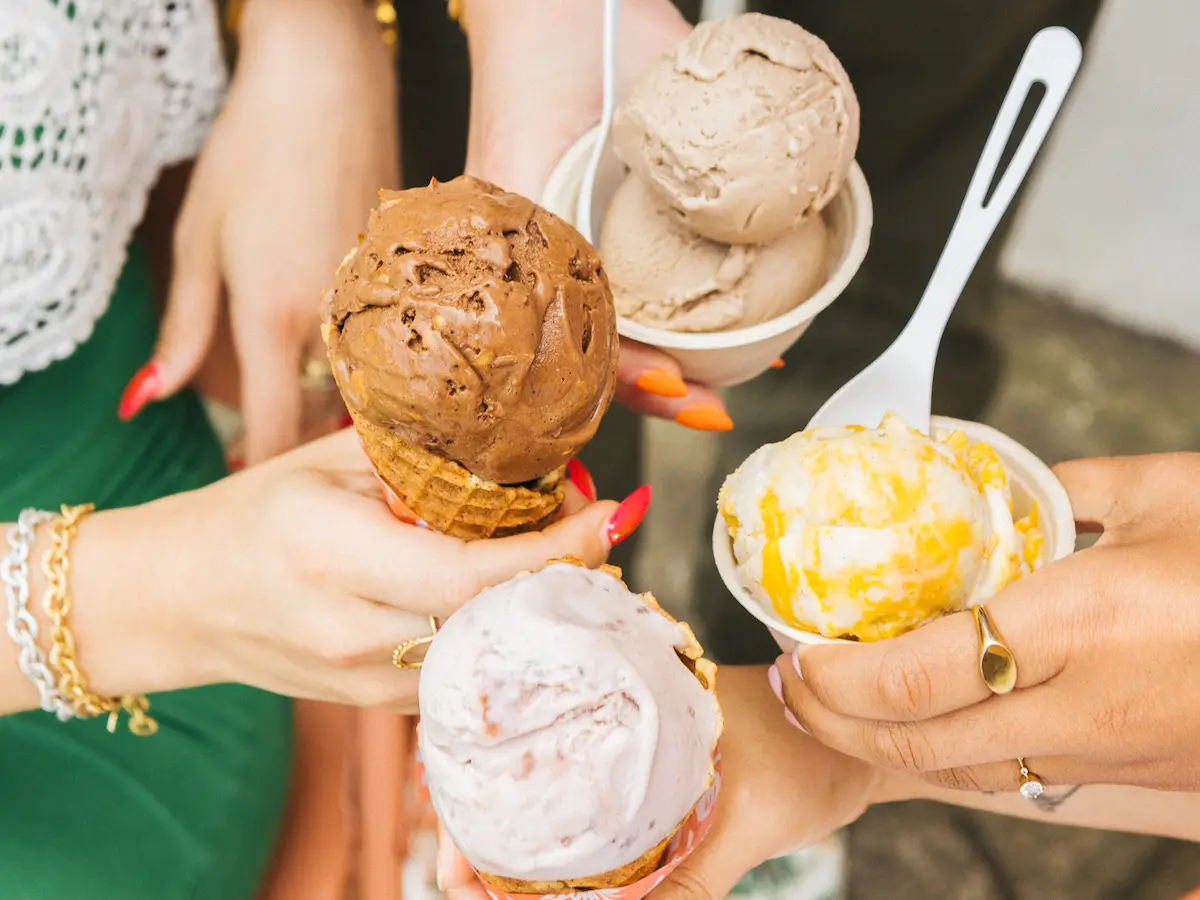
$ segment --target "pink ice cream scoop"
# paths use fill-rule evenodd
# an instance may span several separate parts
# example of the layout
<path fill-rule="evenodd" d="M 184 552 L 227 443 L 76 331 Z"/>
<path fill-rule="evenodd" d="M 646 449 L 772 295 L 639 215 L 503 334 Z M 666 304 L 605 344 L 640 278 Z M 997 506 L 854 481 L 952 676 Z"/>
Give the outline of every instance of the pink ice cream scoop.
<path fill-rule="evenodd" d="M 622 868 L 659 845 L 684 821 L 713 781 L 713 758 L 723 719 L 711 686 L 712 670 L 687 626 L 665 616 L 651 597 L 631 593 L 613 569 L 592 570 L 563 561 L 485 590 L 446 622 L 425 657 L 420 686 L 420 748 L 432 801 L 443 826 L 478 872 L 531 882 L 569 881 Z"/>

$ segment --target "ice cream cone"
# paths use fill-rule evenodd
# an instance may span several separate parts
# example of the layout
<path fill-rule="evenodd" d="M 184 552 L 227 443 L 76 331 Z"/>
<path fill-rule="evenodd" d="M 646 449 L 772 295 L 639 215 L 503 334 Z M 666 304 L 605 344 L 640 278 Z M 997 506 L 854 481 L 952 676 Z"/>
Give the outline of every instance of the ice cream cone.
<path fill-rule="evenodd" d="M 660 865 L 671 841 L 683 823 L 681 822 L 663 841 L 632 862 L 611 871 L 587 878 L 558 881 L 524 881 L 478 872 L 479 878 L 490 887 L 515 895 L 556 895 L 568 892 L 594 891 L 625 887 L 639 881 L 656 870 Z"/>
<path fill-rule="evenodd" d="M 479 478 L 457 463 L 406 443 L 390 431 L 355 415 L 354 422 L 365 451 L 380 477 L 410 510 L 434 530 L 466 540 L 500 537 L 539 529 L 549 523 L 563 502 L 565 490 L 561 471 L 556 471 L 534 483 L 513 486 L 502 485 Z"/>
<path fill-rule="evenodd" d="M 637 884 L 662 866 L 673 840 L 687 824 L 696 820 L 698 809 L 694 808 L 665 835 L 660 842 L 632 861 L 609 871 L 581 878 L 547 881 L 529 881 L 476 871 L 480 879 L 492 889 L 513 896 L 558 896 L 567 893 L 618 889 Z M 703 657 L 703 649 L 688 626 L 684 623 L 685 645 L 676 651 L 684 665 L 692 672 L 706 691 L 715 693 L 716 665 Z M 677 621 L 665 611 L 650 592 L 639 594 L 640 600 L 648 607 L 672 622 Z M 712 800 L 709 795 L 715 782 L 716 770 L 715 766 L 710 772 L 708 785 L 699 805 L 710 807 Z M 546 566 L 563 563 L 586 567 L 582 561 L 573 557 L 548 560 Z M 618 580 L 622 579 L 622 569 L 609 565 L 602 565 L 600 569 Z M 718 723 L 717 736 L 722 729 L 722 723 Z"/>

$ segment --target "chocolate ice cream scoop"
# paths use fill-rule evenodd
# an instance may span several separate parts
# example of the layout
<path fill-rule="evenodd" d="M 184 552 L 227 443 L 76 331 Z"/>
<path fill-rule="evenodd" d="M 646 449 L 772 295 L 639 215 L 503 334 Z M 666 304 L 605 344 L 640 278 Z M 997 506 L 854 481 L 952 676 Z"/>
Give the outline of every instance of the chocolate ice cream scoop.
<path fill-rule="evenodd" d="M 616 316 L 607 279 L 594 249 L 570 225 L 527 199 L 468 176 L 451 181 L 403 191 L 384 191 L 359 247 L 348 255 L 323 301 L 324 332 L 332 367 L 348 407 L 357 417 L 391 431 L 404 442 L 456 462 L 480 478 L 506 485 L 537 480 L 563 466 L 594 434 L 614 391 L 617 356 Z"/>

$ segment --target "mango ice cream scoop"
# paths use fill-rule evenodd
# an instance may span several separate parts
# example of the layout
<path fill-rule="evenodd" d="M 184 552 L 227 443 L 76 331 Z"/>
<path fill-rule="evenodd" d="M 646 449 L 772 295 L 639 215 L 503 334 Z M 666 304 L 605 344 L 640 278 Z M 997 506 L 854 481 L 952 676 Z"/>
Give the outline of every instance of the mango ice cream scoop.
<path fill-rule="evenodd" d="M 757 450 L 723 483 L 718 506 L 730 533 L 739 582 L 761 603 L 772 609 L 789 625 L 830 638 L 875 640 L 896 636 L 939 616 L 982 603 L 1005 586 L 1042 565 L 1042 542 L 1036 505 L 1030 515 L 1015 521 L 1007 474 L 997 454 L 985 443 L 972 443 L 959 431 L 935 438 L 912 429 L 890 414 L 876 430 L 854 427 L 809 430 Z"/>

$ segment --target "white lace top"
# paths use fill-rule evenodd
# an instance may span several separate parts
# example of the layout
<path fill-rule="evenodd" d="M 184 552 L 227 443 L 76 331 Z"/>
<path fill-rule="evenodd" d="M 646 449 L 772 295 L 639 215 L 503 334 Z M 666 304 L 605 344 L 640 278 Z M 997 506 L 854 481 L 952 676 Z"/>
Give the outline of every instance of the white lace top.
<path fill-rule="evenodd" d="M 0 0 L 0 386 L 69 355 L 89 335 L 108 302 L 124 262 L 126 245 L 144 213 L 147 197 L 162 168 L 196 154 L 222 99 L 226 78 L 220 47 L 217 15 L 213 0 Z"/>

